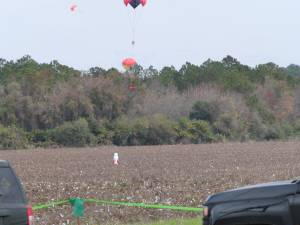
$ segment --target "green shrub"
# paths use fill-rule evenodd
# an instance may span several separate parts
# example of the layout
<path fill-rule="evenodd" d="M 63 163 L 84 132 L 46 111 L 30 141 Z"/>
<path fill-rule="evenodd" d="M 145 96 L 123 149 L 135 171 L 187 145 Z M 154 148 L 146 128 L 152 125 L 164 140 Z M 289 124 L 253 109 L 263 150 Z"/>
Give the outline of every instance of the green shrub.
<path fill-rule="evenodd" d="M 266 123 L 270 123 L 271 124 L 276 122 L 276 117 L 270 112 L 268 110 L 265 106 L 263 106 L 259 100 L 258 96 L 254 95 L 246 97 L 246 103 L 248 107 L 249 107 L 251 111 L 255 111 L 259 113 L 259 115 Z"/>
<path fill-rule="evenodd" d="M 45 148 L 57 146 L 57 144 L 53 141 L 51 139 L 51 130 L 35 130 L 30 133 L 30 139 L 32 143 L 35 147 L 40 147 Z"/>
<path fill-rule="evenodd" d="M 149 118 L 144 117 L 133 120 L 130 121 L 127 117 L 121 117 L 115 122 L 114 131 L 113 143 L 117 145 L 155 145 L 170 144 L 174 144 L 177 137 L 177 133 L 175 131 L 174 126 L 175 128 L 175 123 L 164 116 L 160 115 L 155 115 Z"/>
<path fill-rule="evenodd" d="M 191 125 L 191 120 L 189 118 L 183 117 L 184 118 L 180 118 L 175 129 L 177 133 L 177 142 L 185 144 L 189 144 L 192 143 L 193 135 L 189 130 L 192 126 Z"/>
<path fill-rule="evenodd" d="M 72 122 L 66 122 L 62 125 L 52 130 L 50 135 L 52 140 L 56 143 L 63 146 L 72 147 L 82 147 L 91 145 L 95 144 L 95 137 L 91 132 L 89 128 L 88 122 L 84 119 L 79 119 L 79 120 Z"/>
<path fill-rule="evenodd" d="M 217 133 L 221 134 L 229 138 L 229 137 L 233 137 L 235 133 L 239 130 L 239 121 L 231 114 L 224 114 L 220 116 L 214 124 L 214 127 Z"/>
<path fill-rule="evenodd" d="M 26 134 L 23 130 L 16 127 L 5 127 L 1 125 L 0 126 L 0 149 L 17 149 L 26 148 L 28 145 L 28 139 Z"/>
<path fill-rule="evenodd" d="M 248 133 L 249 131 L 250 137 L 251 139 L 258 140 L 268 140 L 283 139 L 287 137 L 291 131 L 286 128 L 280 126 L 276 124 L 272 125 L 268 125 L 263 122 L 260 118 L 256 117 L 250 122 Z M 286 130 L 286 134 L 285 132 Z"/>
<path fill-rule="evenodd" d="M 284 138 L 287 138 L 295 136 L 295 130 L 293 126 L 291 124 L 287 123 L 282 123 L 284 124 L 280 124 L 282 125 L 280 126 L 284 135 Z"/>
<path fill-rule="evenodd" d="M 175 144 L 175 142 L 177 138 L 177 134 L 175 130 L 175 126 L 176 124 L 165 116 L 160 114 L 157 114 L 150 118 L 150 125 L 149 127 L 147 145 L 154 145 L 171 144 Z"/>
<path fill-rule="evenodd" d="M 206 143 L 215 141 L 215 138 L 212 129 L 210 125 L 207 121 L 199 120 L 190 120 L 187 118 L 181 118 L 178 123 L 178 125 L 176 129 L 178 136 L 178 142 L 188 143 L 189 142 L 196 144 L 201 143 Z"/>
<path fill-rule="evenodd" d="M 98 145 L 108 145 L 112 144 L 113 132 L 109 127 L 109 122 L 106 120 L 101 120 L 89 119 L 89 126 L 92 133 L 94 134 L 96 143 Z"/>
<path fill-rule="evenodd" d="M 215 118 L 219 111 L 217 104 L 208 102 L 198 101 L 193 106 L 189 116 L 191 120 L 203 120 L 211 122 L 213 122 Z"/>
<path fill-rule="evenodd" d="M 129 141 L 132 134 L 132 128 L 127 117 L 124 116 L 119 118 L 115 121 L 113 128 L 114 132 L 113 137 L 113 144 L 121 146 L 124 146 L 129 145 L 130 141 Z"/>
<path fill-rule="evenodd" d="M 50 139 L 51 138 L 48 130 L 35 130 L 33 131 L 32 131 L 30 135 L 31 137 L 31 141 L 34 143 L 40 143 L 49 141 Z"/>
<path fill-rule="evenodd" d="M 149 139 L 150 127 L 150 123 L 149 118 L 145 117 L 143 117 L 135 120 L 132 129 L 132 135 L 130 139 L 131 144 L 134 145 L 150 145 L 148 144 L 152 141 L 150 140 Z"/>
<path fill-rule="evenodd" d="M 254 118 L 250 121 L 249 120 L 249 125 L 248 132 L 250 136 L 251 139 L 258 140 L 264 140 L 268 132 L 268 128 L 266 124 L 264 124 L 261 118 L 256 114 L 254 114 Z"/>
<path fill-rule="evenodd" d="M 280 126 L 276 125 L 275 125 L 268 127 L 268 128 L 265 138 L 266 140 L 270 140 L 283 139 L 285 138 L 285 135 L 283 130 Z"/>
<path fill-rule="evenodd" d="M 147 145 L 149 142 L 149 118 L 144 117 L 132 120 L 130 120 L 126 117 L 124 116 L 120 118 L 119 118 L 115 121 L 114 130 L 113 142 L 114 144 L 123 146 L 130 145 Z"/>
<path fill-rule="evenodd" d="M 199 120 L 193 120 L 195 121 L 191 121 L 191 125 L 187 131 L 192 135 L 192 142 L 196 144 L 199 143 L 206 143 L 211 142 L 214 140 L 214 136 L 210 125 L 208 122 Z"/>

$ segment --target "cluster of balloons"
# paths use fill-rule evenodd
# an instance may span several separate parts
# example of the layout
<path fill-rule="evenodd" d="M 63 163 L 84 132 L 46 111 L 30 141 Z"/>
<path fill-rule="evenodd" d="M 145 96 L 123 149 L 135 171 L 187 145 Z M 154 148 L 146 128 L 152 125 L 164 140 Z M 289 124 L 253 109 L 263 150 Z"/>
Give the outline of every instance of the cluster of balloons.
<path fill-rule="evenodd" d="M 147 0 L 123 0 L 126 7 L 130 5 L 134 10 L 140 5 L 144 6 L 143 7 L 147 4 Z M 123 67 L 127 70 L 129 70 L 134 67 L 137 63 L 135 59 L 131 58 L 125 58 L 122 63 Z M 135 40 L 132 40 L 132 44 L 134 47 L 135 41 Z M 133 29 L 135 29 L 134 27 Z"/>
<path fill-rule="evenodd" d="M 147 0 L 123 0 L 126 7 L 129 6 L 131 6 L 134 10 L 133 14 L 134 13 L 135 13 L 136 8 L 140 5 L 144 7 L 147 3 Z M 136 60 L 133 58 L 127 58 L 123 60 L 122 63 L 123 66 L 127 72 L 127 73 L 131 73 L 130 70 L 132 70 L 137 64 Z M 136 86 L 134 82 L 131 82 L 128 88 L 130 92 L 134 92 L 136 90 Z M 133 39 L 131 43 L 134 48 L 135 43 L 134 36 Z M 133 27 L 133 30 L 135 30 L 135 27 Z"/>
<path fill-rule="evenodd" d="M 129 6 L 131 6 L 134 10 L 133 14 L 134 13 L 135 13 L 136 8 L 140 5 L 144 7 L 147 3 L 147 0 L 123 0 L 126 7 Z M 122 64 L 125 70 L 128 72 L 134 68 L 137 64 L 136 60 L 133 58 L 127 58 L 122 61 Z M 70 10 L 73 14 L 74 13 L 78 10 L 78 6 L 77 4 L 74 4 L 70 5 Z M 129 90 L 131 91 L 135 91 L 136 89 L 135 85 L 132 82 L 129 86 Z M 135 44 L 135 40 L 133 39 L 131 43 L 133 47 Z M 133 29 L 135 29 L 134 27 Z"/>
<path fill-rule="evenodd" d="M 147 4 L 147 0 L 124 0 L 124 3 L 127 7 L 129 3 L 134 9 L 136 8 L 141 4 L 143 6 L 145 6 Z"/>

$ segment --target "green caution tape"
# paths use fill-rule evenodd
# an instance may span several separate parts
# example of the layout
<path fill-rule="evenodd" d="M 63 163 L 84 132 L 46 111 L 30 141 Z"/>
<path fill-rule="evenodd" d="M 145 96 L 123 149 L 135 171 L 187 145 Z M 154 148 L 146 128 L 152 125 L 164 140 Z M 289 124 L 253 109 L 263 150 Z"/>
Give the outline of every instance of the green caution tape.
<path fill-rule="evenodd" d="M 154 209 L 167 209 L 180 211 L 195 212 L 201 212 L 202 210 L 202 208 L 198 208 L 179 206 L 166 205 L 156 204 L 149 204 L 139 203 L 123 202 L 107 201 L 91 199 L 86 199 L 87 204 L 88 203 L 92 203 L 110 205 L 126 206 L 133 207 L 149 208 Z"/>
<path fill-rule="evenodd" d="M 38 210 L 50 208 L 55 206 L 62 205 L 69 203 L 73 206 L 73 215 L 77 217 L 82 217 L 84 212 L 84 203 L 90 203 L 106 205 L 126 206 L 131 207 L 136 207 L 154 209 L 166 209 L 180 211 L 192 212 L 196 212 L 198 213 L 203 211 L 203 209 L 202 208 L 198 208 L 179 206 L 170 205 L 152 204 L 139 203 L 127 202 L 106 201 L 102 200 L 92 199 L 88 199 L 73 198 L 65 200 L 64 200 L 53 202 L 52 202 L 45 204 L 40 204 L 33 206 L 33 210 L 37 211 Z"/>

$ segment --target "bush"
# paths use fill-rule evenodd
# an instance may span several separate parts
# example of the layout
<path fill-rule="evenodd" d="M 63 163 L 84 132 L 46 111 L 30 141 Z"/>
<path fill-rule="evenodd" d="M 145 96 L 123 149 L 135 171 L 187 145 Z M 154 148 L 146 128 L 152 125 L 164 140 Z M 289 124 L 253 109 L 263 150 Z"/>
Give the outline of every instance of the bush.
<path fill-rule="evenodd" d="M 252 96 L 248 96 L 246 99 L 246 103 L 250 110 L 258 112 L 259 116 L 264 120 L 262 121 L 266 121 L 266 122 L 271 124 L 275 122 L 276 121 L 276 117 L 264 106 L 263 106 L 258 97 L 259 96 L 253 95 Z"/>
<path fill-rule="evenodd" d="M 124 146 L 129 145 L 130 141 L 129 141 L 132 134 L 132 128 L 129 123 L 129 121 L 127 117 L 119 117 L 115 122 L 113 128 L 114 132 L 113 137 L 113 144 L 120 146 Z"/>
<path fill-rule="evenodd" d="M 136 119 L 131 121 L 126 117 L 119 118 L 115 123 L 114 132 L 113 143 L 117 145 L 155 145 L 170 144 L 174 144 L 177 137 L 177 133 L 175 131 L 174 126 L 175 128 L 175 123 L 164 116 L 158 114 L 148 118 L 144 117 Z"/>
<path fill-rule="evenodd" d="M 31 141 L 34 143 L 40 143 L 49 141 L 50 139 L 49 131 L 45 130 L 47 131 L 41 130 L 35 130 L 33 131 L 32 131 L 30 135 L 31 137 Z"/>
<path fill-rule="evenodd" d="M 214 139 L 213 133 L 211 127 L 208 122 L 199 120 L 195 121 L 191 121 L 191 127 L 187 130 L 192 136 L 192 142 L 196 144 L 201 143 L 205 143 L 212 142 Z"/>
<path fill-rule="evenodd" d="M 209 123 L 213 122 L 219 110 L 217 104 L 213 103 L 198 101 L 193 106 L 189 116 L 191 120 L 203 120 L 211 122 Z"/>
<path fill-rule="evenodd" d="M 280 124 L 282 125 L 280 126 L 284 135 L 284 138 L 294 137 L 295 135 L 295 130 L 293 126 L 287 123 L 282 123 L 284 124 Z"/>
<path fill-rule="evenodd" d="M 283 139 L 292 134 L 292 132 L 289 127 L 282 127 L 276 124 L 274 125 L 267 125 L 257 116 L 253 118 L 253 119 L 250 123 L 248 133 L 249 131 L 250 137 L 251 139 L 260 140 L 268 140 Z"/>
<path fill-rule="evenodd" d="M 235 136 L 235 132 L 236 134 L 239 130 L 240 126 L 239 122 L 235 117 L 234 115 L 230 114 L 227 113 L 220 116 L 216 122 L 214 123 L 214 127 L 217 133 L 221 134 L 227 137 L 231 137 Z"/>
<path fill-rule="evenodd" d="M 249 133 L 251 139 L 258 140 L 264 140 L 268 132 L 268 128 L 266 124 L 264 124 L 262 120 L 259 116 L 258 114 L 254 114 L 252 119 L 249 123 L 248 133 Z"/>
<path fill-rule="evenodd" d="M 176 128 L 178 136 L 178 141 L 182 143 L 186 143 L 190 142 L 195 144 L 202 143 L 206 143 L 215 141 L 214 135 L 212 129 L 210 125 L 207 121 L 197 120 L 190 120 L 187 118 L 181 118 L 179 121 L 177 128 Z"/>
<path fill-rule="evenodd" d="M 193 136 L 192 133 L 189 132 L 189 130 L 191 127 L 191 120 L 185 117 L 184 117 L 179 120 L 177 125 L 175 129 L 177 133 L 177 142 L 185 144 L 188 144 L 192 143 Z"/>
<path fill-rule="evenodd" d="M 143 117 L 136 119 L 134 122 L 132 132 L 132 136 L 130 140 L 131 144 L 134 145 L 150 145 L 148 144 L 152 141 L 150 140 L 149 139 L 150 127 L 150 123 L 149 118 L 145 117 Z"/>
<path fill-rule="evenodd" d="M 150 118 L 150 124 L 149 128 L 147 141 L 147 145 L 155 145 L 170 144 L 174 144 L 177 138 L 177 134 L 175 130 L 175 123 L 164 116 L 159 114 L 157 114 Z"/>
<path fill-rule="evenodd" d="M 96 143 L 98 145 L 108 145 L 112 144 L 113 132 L 109 127 L 109 122 L 106 120 L 101 120 L 89 119 L 89 126 L 92 133 L 94 134 Z"/>
<path fill-rule="evenodd" d="M 276 125 L 272 126 L 268 127 L 268 128 L 265 138 L 266 140 L 270 140 L 283 139 L 285 138 L 285 135 L 283 130 L 280 126 Z"/>
<path fill-rule="evenodd" d="M 84 119 L 79 119 L 79 120 L 72 122 L 66 122 L 62 125 L 52 130 L 50 135 L 52 140 L 56 143 L 63 146 L 72 147 L 80 147 L 89 146 L 95 144 L 95 137 L 91 132 L 89 128 L 88 122 Z"/>
<path fill-rule="evenodd" d="M 35 147 L 43 147 L 41 148 L 53 147 L 57 145 L 56 143 L 51 140 L 51 130 L 35 130 L 30 133 L 30 139 L 32 143 Z"/>
<path fill-rule="evenodd" d="M 1 125 L 0 126 L 0 149 L 17 149 L 26 148 L 28 145 L 28 139 L 26 134 L 23 130 L 16 127 L 5 127 Z"/>

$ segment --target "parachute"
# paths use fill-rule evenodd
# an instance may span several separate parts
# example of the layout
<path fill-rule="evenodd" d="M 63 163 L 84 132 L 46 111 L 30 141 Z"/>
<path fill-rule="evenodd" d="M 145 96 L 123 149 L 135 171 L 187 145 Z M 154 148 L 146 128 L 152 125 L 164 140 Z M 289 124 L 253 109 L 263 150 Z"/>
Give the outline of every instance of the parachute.
<path fill-rule="evenodd" d="M 127 58 L 123 60 L 122 64 L 126 71 L 125 74 L 127 77 L 129 84 L 128 89 L 131 93 L 136 91 L 137 87 L 136 86 L 136 79 L 137 79 L 136 75 L 133 70 L 134 68 L 137 64 L 136 60 L 133 58 Z"/>
<path fill-rule="evenodd" d="M 124 3 L 127 7 L 129 3 L 134 9 L 136 8 L 141 4 L 143 6 L 145 6 L 147 4 L 147 0 L 124 0 Z"/>
<path fill-rule="evenodd" d="M 125 69 L 128 70 L 132 69 L 137 63 L 135 59 L 131 58 L 127 58 L 123 60 L 122 64 Z"/>

